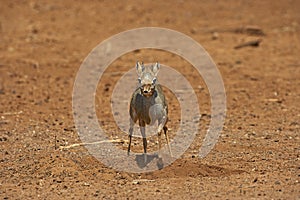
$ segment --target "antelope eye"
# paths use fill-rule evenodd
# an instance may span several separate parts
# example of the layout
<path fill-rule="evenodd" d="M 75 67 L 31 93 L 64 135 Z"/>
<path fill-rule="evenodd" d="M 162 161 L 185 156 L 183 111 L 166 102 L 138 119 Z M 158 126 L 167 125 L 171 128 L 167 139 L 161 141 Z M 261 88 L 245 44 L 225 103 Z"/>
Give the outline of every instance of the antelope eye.
<path fill-rule="evenodd" d="M 141 78 L 138 78 L 138 81 L 141 85 Z"/>

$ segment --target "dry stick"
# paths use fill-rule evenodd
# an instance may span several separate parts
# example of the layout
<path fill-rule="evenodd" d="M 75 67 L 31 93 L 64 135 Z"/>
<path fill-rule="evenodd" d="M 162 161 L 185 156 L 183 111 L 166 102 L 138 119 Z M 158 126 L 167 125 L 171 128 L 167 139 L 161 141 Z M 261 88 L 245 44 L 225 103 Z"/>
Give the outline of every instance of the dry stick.
<path fill-rule="evenodd" d="M 249 46 L 254 46 L 255 47 L 259 46 L 259 45 L 262 40 L 260 39 L 256 39 L 258 40 L 255 40 L 247 42 L 244 43 L 236 46 L 233 48 L 237 49 Z"/>
<path fill-rule="evenodd" d="M 16 115 L 24 113 L 22 112 L 24 111 L 20 111 L 16 112 L 12 112 L 0 113 L 2 115 Z"/>
<path fill-rule="evenodd" d="M 94 142 L 86 143 L 78 143 L 67 146 L 61 146 L 58 148 L 63 149 L 67 149 L 80 146 L 89 145 L 97 144 L 106 143 L 122 143 L 128 140 L 118 139 L 116 140 L 107 140 Z"/>
<path fill-rule="evenodd" d="M 260 36 L 264 36 L 266 35 L 261 28 L 254 26 L 244 26 L 246 27 L 230 28 L 222 28 L 206 29 L 205 32 L 211 32 L 209 33 L 220 32 L 227 32 L 236 33 L 252 35 Z"/>
<path fill-rule="evenodd" d="M 265 34 L 259 27 L 253 26 L 244 26 L 246 27 L 237 28 L 232 30 L 232 32 L 245 34 L 254 35 L 260 36 L 264 36 Z"/>
<path fill-rule="evenodd" d="M 274 102 L 280 102 L 280 100 L 275 98 L 270 98 L 268 99 L 264 99 L 265 101 Z"/>
<path fill-rule="evenodd" d="M 146 179 L 136 179 L 131 182 L 134 184 L 138 184 L 142 182 L 153 182 L 156 180 Z"/>

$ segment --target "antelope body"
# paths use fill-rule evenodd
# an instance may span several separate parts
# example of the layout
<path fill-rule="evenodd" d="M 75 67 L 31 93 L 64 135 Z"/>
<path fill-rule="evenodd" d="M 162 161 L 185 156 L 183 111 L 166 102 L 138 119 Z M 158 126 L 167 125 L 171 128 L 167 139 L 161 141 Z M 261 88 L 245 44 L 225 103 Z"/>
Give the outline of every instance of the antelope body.
<path fill-rule="evenodd" d="M 130 151 L 134 124 L 138 121 L 138 122 L 143 140 L 143 144 L 145 160 L 146 161 L 147 146 L 147 142 L 145 130 L 145 125 L 153 125 L 158 120 L 158 126 L 157 130 L 159 149 L 160 151 L 161 145 L 161 133 L 163 129 L 170 154 L 172 156 L 170 148 L 169 139 L 167 133 L 167 129 L 166 125 L 168 118 L 168 108 L 166 100 L 161 87 L 157 82 L 157 76 L 160 66 L 158 62 L 151 66 L 145 66 L 141 63 L 137 62 L 136 66 L 136 70 L 138 75 L 139 86 L 132 95 L 129 109 L 130 119 L 129 140 L 128 153 L 129 155 Z"/>

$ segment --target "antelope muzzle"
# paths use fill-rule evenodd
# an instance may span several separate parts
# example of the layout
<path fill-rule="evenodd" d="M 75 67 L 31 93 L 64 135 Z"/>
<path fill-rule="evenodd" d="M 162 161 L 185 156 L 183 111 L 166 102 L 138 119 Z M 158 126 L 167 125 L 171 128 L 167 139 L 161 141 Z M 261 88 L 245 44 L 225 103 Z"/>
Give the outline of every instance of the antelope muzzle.
<path fill-rule="evenodd" d="M 154 92 L 155 88 L 155 86 L 151 84 L 146 84 L 142 86 L 141 87 L 141 94 L 142 92 L 143 96 L 148 97 L 152 96 Z"/>

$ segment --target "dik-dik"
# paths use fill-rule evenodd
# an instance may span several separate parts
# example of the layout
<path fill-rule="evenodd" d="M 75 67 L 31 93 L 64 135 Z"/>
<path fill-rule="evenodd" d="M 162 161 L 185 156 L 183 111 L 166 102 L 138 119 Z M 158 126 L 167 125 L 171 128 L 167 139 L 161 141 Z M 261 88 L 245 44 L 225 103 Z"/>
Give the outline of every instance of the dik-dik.
<path fill-rule="evenodd" d="M 131 144 L 134 124 L 138 121 L 138 122 L 143 140 L 144 156 L 145 162 L 147 159 L 147 141 L 145 131 L 145 125 L 153 125 L 158 120 L 157 136 L 158 134 L 158 145 L 159 143 L 158 152 L 161 148 L 161 133 L 164 129 L 164 133 L 170 155 L 172 156 L 168 137 L 166 124 L 168 119 L 168 108 L 165 96 L 161 87 L 157 82 L 157 76 L 160 66 L 158 62 L 150 66 L 146 66 L 142 63 L 136 62 L 136 69 L 138 77 L 138 87 L 133 94 L 131 98 L 129 113 L 130 113 L 130 120 L 129 139 L 128 154 L 129 156 Z"/>

